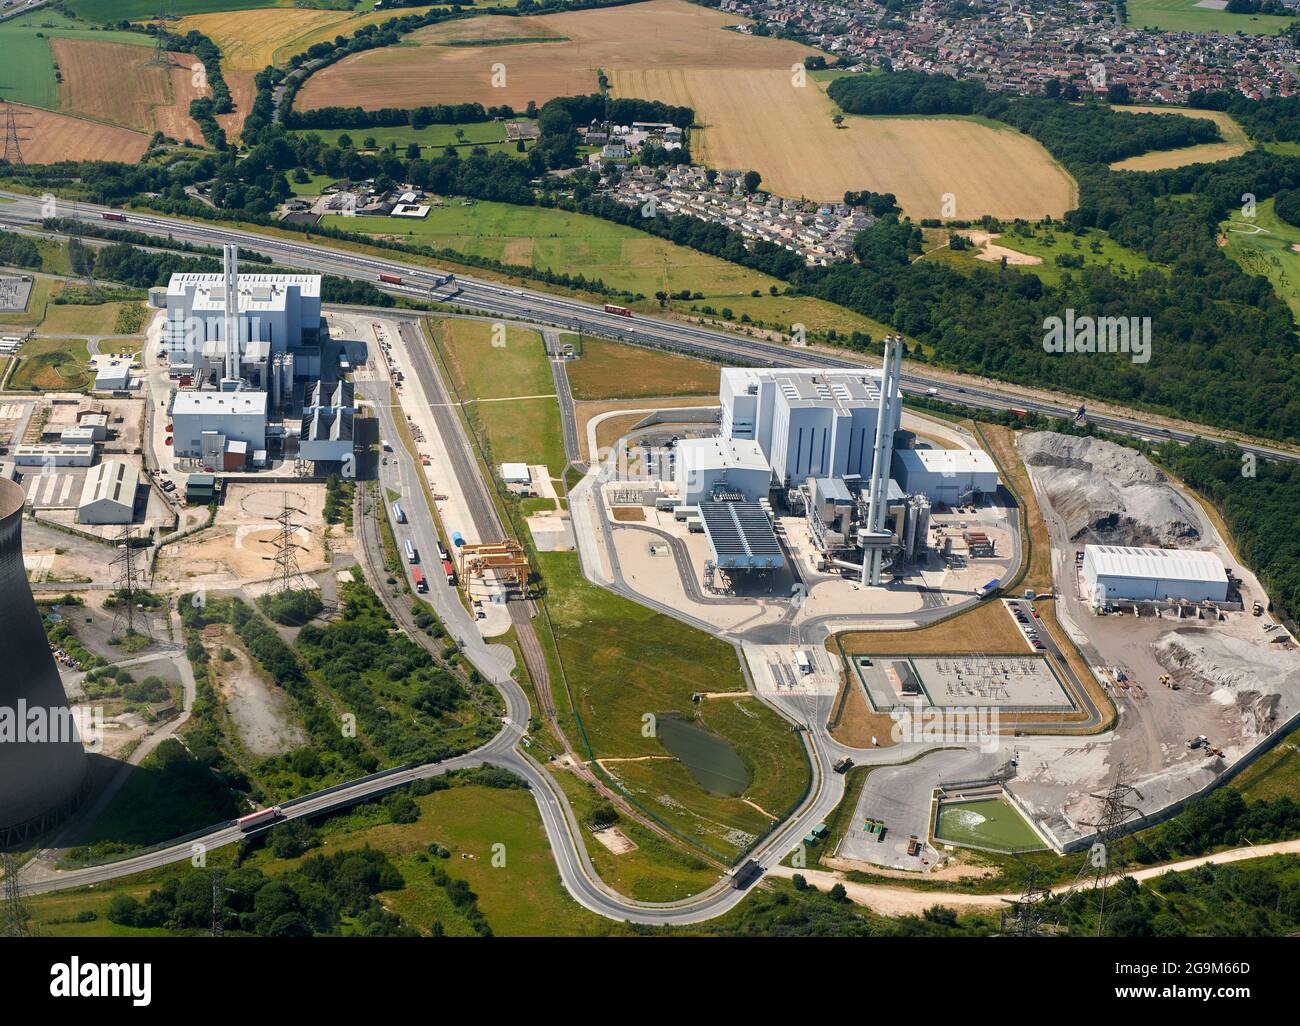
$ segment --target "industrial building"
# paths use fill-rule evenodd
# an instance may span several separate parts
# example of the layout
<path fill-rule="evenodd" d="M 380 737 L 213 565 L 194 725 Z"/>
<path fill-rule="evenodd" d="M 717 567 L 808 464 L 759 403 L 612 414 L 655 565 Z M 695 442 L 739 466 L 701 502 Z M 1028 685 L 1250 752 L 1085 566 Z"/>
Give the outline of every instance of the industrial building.
<path fill-rule="evenodd" d="M 0 478 L 0 622 L 5 626 L 0 632 L 0 709 L 23 710 L 16 737 L 13 731 L 0 731 L 0 847 L 12 847 L 48 831 L 76 807 L 87 791 L 89 766 L 24 568 L 21 532 L 24 496 L 22 487 Z M 33 728 L 38 721 L 44 726 L 38 738 Z"/>
<path fill-rule="evenodd" d="M 244 442 L 249 450 L 263 449 L 266 443 L 268 415 L 268 396 L 266 392 L 247 390 L 224 392 L 184 390 L 175 393 L 171 412 L 173 425 L 175 450 L 178 456 L 201 458 L 205 466 L 221 470 L 230 441 Z"/>
<path fill-rule="evenodd" d="M 1227 599 L 1229 584 L 1224 564 L 1214 552 L 1103 545 L 1085 545 L 1082 572 L 1086 593 L 1096 607 L 1116 600 L 1137 601 L 1206 601 L 1221 602 Z"/>
<path fill-rule="evenodd" d="M 999 483 L 998 468 L 990 455 L 980 450 L 900 449 L 893 452 L 893 473 L 903 490 L 910 494 L 924 494 L 932 503 L 956 506 L 979 497 L 996 493 Z"/>
<path fill-rule="evenodd" d="M 319 372 L 318 356 L 321 333 L 321 276 L 308 274 L 239 274 L 237 247 L 225 246 L 223 273 L 188 273 L 172 275 L 165 291 L 156 289 L 150 298 L 155 306 L 167 308 L 161 338 L 173 376 L 191 376 L 196 384 L 217 384 L 222 379 L 245 379 L 270 392 L 269 374 L 278 356 L 282 360 L 302 349 L 317 355 L 315 365 L 304 365 L 299 373 L 307 378 Z"/>
<path fill-rule="evenodd" d="M 306 394 L 299 441 L 299 454 L 302 459 L 317 462 L 341 462 L 352 457 L 354 449 L 354 412 L 355 396 L 353 383 L 345 381 L 321 382 L 312 383 Z"/>
<path fill-rule="evenodd" d="M 764 369 L 724 368 L 720 376 L 721 432 L 723 439 L 756 441 L 779 484 L 787 489 L 810 477 L 866 477 L 871 473 L 874 443 L 881 404 L 884 371 L 864 370 Z M 890 403 L 891 422 L 887 427 L 891 434 L 899 428 L 902 404 Z"/>
<path fill-rule="evenodd" d="M 699 512 L 710 551 L 710 563 L 716 568 L 770 571 L 780 568 L 784 563 L 784 557 L 779 543 L 775 536 L 768 511 L 756 502 L 704 502 L 699 505 Z"/>
<path fill-rule="evenodd" d="M 76 516 L 78 523 L 89 525 L 122 525 L 131 523 L 134 515 L 135 500 L 140 480 L 140 472 L 136 466 L 121 460 L 105 460 L 93 468 L 86 474 Z"/>
<path fill-rule="evenodd" d="M 91 444 L 34 444 L 16 446 L 12 451 L 13 462 L 20 467 L 36 466 L 41 467 L 91 467 L 95 458 L 95 446 Z"/>
<path fill-rule="evenodd" d="M 680 499 L 685 504 L 696 505 L 717 495 L 726 495 L 754 503 L 768 498 L 772 482 L 772 471 L 757 441 L 724 438 L 682 439 L 676 446 L 675 481 Z"/>
<path fill-rule="evenodd" d="M 99 363 L 96 368 L 96 375 L 94 387 L 96 391 L 121 391 L 129 389 L 131 381 L 132 360 L 127 359 L 110 359 Z"/>

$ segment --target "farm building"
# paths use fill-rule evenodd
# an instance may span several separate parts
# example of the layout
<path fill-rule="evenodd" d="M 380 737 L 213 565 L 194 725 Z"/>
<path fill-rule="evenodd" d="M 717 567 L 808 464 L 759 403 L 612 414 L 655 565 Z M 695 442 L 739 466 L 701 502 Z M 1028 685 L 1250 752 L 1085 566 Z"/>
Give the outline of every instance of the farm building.
<path fill-rule="evenodd" d="M 1083 573 L 1086 592 L 1097 606 L 1113 600 L 1162 601 L 1168 600 L 1225 601 L 1228 589 L 1226 570 L 1218 556 L 1211 552 L 1103 545 L 1088 545 L 1084 547 Z"/>
<path fill-rule="evenodd" d="M 92 468 L 85 478 L 76 517 L 78 523 L 90 525 L 127 524 L 132 522 L 140 475 L 138 468 L 122 460 L 107 460 Z"/>

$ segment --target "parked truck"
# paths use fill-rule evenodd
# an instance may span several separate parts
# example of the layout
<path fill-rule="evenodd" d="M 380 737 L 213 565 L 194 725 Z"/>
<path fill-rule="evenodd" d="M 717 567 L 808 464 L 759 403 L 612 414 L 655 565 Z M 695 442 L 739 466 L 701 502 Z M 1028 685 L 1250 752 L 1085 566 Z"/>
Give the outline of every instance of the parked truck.
<path fill-rule="evenodd" d="M 737 890 L 744 890 L 759 878 L 762 873 L 762 867 L 756 860 L 750 859 L 734 870 L 731 881 L 731 886 Z"/>

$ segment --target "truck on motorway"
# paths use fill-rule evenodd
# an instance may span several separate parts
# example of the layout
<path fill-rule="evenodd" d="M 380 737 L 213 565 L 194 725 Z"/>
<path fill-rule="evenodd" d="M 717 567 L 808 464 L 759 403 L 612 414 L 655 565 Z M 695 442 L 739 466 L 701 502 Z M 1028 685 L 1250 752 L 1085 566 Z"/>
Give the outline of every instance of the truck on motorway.
<path fill-rule="evenodd" d="M 762 872 L 762 867 L 755 859 L 749 859 L 733 871 L 731 885 L 733 889 L 742 890 L 749 886 L 758 879 Z"/>
<path fill-rule="evenodd" d="M 425 594 L 428 590 L 428 584 L 419 566 L 413 566 L 411 572 L 414 585 L 417 592 Z"/>
<path fill-rule="evenodd" d="M 387 452 L 392 452 L 393 450 L 391 444 L 386 440 L 381 440 L 381 447 L 382 451 Z"/>
<path fill-rule="evenodd" d="M 440 561 L 444 561 L 448 560 L 449 556 L 448 552 L 439 540 L 437 547 L 438 557 Z"/>
<path fill-rule="evenodd" d="M 100 217 L 104 220 L 119 222 L 126 222 L 126 216 L 124 213 L 113 211 L 102 211 Z"/>
<path fill-rule="evenodd" d="M 271 825 L 283 817 L 281 806 L 268 807 L 238 818 L 235 823 L 242 832 L 250 832 Z"/>
<path fill-rule="evenodd" d="M 395 521 L 399 524 L 407 524 L 407 517 L 405 512 L 398 502 L 392 502 L 392 510 Z"/>
<path fill-rule="evenodd" d="M 419 563 L 418 551 L 410 539 L 405 540 L 405 549 L 408 563 L 413 564 Z"/>
<path fill-rule="evenodd" d="M 616 314 L 621 316 L 632 317 L 632 311 L 627 307 L 606 303 L 603 308 L 606 313 Z"/>
<path fill-rule="evenodd" d="M 444 558 L 442 561 L 442 567 L 446 577 L 448 585 L 455 586 L 456 582 L 454 567 L 449 559 Z"/>
<path fill-rule="evenodd" d="M 380 282 L 399 285 L 403 283 L 402 277 L 398 275 L 387 273 L 381 273 L 377 275 Z"/>

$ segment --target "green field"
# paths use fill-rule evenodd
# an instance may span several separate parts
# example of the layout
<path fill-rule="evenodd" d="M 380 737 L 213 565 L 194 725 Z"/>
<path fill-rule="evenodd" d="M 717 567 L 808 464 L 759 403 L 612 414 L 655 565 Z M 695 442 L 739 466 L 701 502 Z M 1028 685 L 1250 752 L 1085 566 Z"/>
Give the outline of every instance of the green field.
<path fill-rule="evenodd" d="M 1045 846 L 1021 815 L 1005 798 L 998 798 L 964 802 L 944 802 L 939 807 L 934 835 L 936 841 L 1006 852 L 1043 850 Z"/>
<path fill-rule="evenodd" d="M 1058 224 L 1021 224 L 1007 227 L 991 244 L 1039 258 L 1042 264 L 1016 265 L 1015 270 L 1032 272 L 1049 284 L 1057 284 L 1066 273 L 1080 274 L 1081 269 L 1061 267 L 1054 262 L 1059 254 L 1082 258 L 1084 266 L 1106 266 L 1118 272 L 1129 274 L 1159 267 L 1144 256 L 1113 241 L 1105 231 L 1089 229 L 1079 236 Z M 969 270 L 977 267 L 994 268 L 999 267 L 999 262 L 977 259 L 975 250 L 938 249 L 922 259 L 944 261 L 961 270 Z M 957 229 L 954 234 L 965 234 Z"/>
<path fill-rule="evenodd" d="M 81 18 L 102 23 L 124 20 L 150 20 L 157 14 L 159 7 L 157 0 L 66 0 L 66 6 Z M 295 6 L 292 0 L 168 0 L 165 6 L 168 14 L 174 17 L 206 13 Z M 373 7 L 373 3 L 368 2 L 361 5 L 360 10 L 367 10 Z M 309 5 L 323 7 L 332 6 L 321 3 Z"/>
<path fill-rule="evenodd" d="M 512 154 L 517 153 L 515 143 L 506 141 L 506 127 L 504 122 L 489 121 L 460 124 L 447 124 L 431 125 L 419 130 L 407 126 L 375 127 L 351 129 L 312 129 L 298 130 L 293 134 L 302 135 L 316 134 L 331 145 L 337 145 L 340 137 L 346 136 L 352 140 L 352 146 L 359 151 L 373 151 L 395 141 L 402 156 L 407 145 L 413 142 L 420 144 L 426 158 L 440 156 L 444 147 L 453 146 L 463 151 L 481 145 L 490 152 L 500 151 Z M 459 129 L 463 136 L 458 138 L 456 133 Z M 531 140 L 525 146 L 531 147 Z"/>
<path fill-rule="evenodd" d="M 153 46 L 150 37 L 137 33 L 98 30 L 53 11 L 42 9 L 0 24 L 0 52 L 5 56 L 0 65 L 0 95 L 9 100 L 49 109 L 59 109 L 59 88 L 50 41 L 51 37 L 79 39 L 147 46 Z"/>
<path fill-rule="evenodd" d="M 94 378 L 90 371 L 87 343 L 85 339 L 36 339 L 24 344 L 19 352 L 20 363 L 9 382 L 12 390 L 66 391 L 85 391 L 93 385 Z"/>
<path fill-rule="evenodd" d="M 1226 251 L 1247 273 L 1264 275 L 1270 280 L 1276 293 L 1290 306 L 1293 315 L 1300 317 L 1300 253 L 1293 248 L 1300 244 L 1300 229 L 1287 224 L 1274 214 L 1273 199 L 1258 203 L 1255 218 L 1248 220 L 1236 213 L 1219 227 L 1227 242 Z"/>
<path fill-rule="evenodd" d="M 698 395 L 717 396 L 720 377 L 720 365 L 660 351 L 618 344 L 598 339 L 584 339 L 581 358 L 568 364 L 567 372 L 574 398 L 582 400 Z"/>
<path fill-rule="evenodd" d="M 1240 32 L 1250 35 L 1272 35 L 1290 25 L 1293 19 L 1282 16 L 1232 14 L 1226 11 L 1197 7 L 1196 0 L 1127 0 L 1127 24 L 1133 27 L 1147 27 L 1179 32 L 1220 32 L 1233 34 Z"/>

